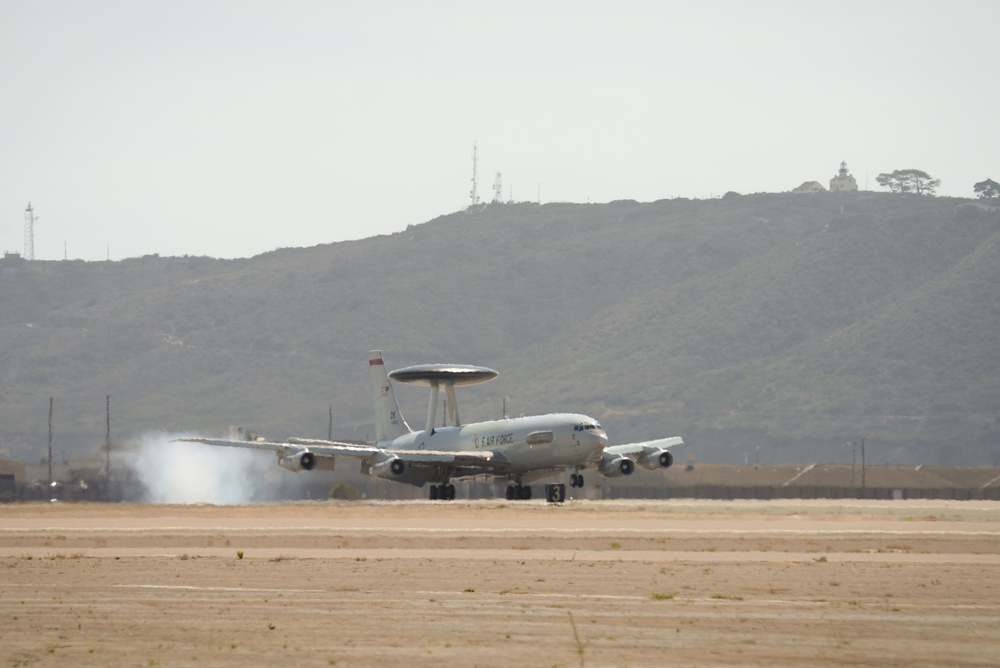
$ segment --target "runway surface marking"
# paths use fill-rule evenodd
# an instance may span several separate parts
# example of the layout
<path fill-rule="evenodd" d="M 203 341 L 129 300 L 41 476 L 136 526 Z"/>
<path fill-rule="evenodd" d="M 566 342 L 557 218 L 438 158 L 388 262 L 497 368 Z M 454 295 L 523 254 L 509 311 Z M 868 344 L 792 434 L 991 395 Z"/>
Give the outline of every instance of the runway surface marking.
<path fill-rule="evenodd" d="M 279 559 L 288 560 L 335 559 L 359 561 L 372 560 L 439 559 L 526 561 L 665 562 L 704 562 L 719 563 L 762 562 L 792 563 L 811 562 L 823 557 L 830 562 L 865 563 L 916 563 L 1000 565 L 1000 554 L 934 553 L 921 553 L 897 551 L 873 552 L 829 552 L 819 549 L 813 552 L 735 551 L 694 550 L 690 551 L 612 549 L 600 550 L 491 548 L 296 548 L 244 548 L 246 559 Z M 112 557 L 180 559 L 184 556 L 235 559 L 233 547 L 202 547 L 194 546 L 177 553 L 164 553 L 161 548 L 87 548 L 73 549 L 42 547 L 8 548 L 0 547 L 0 558 L 73 559 L 102 558 Z"/>
<path fill-rule="evenodd" d="M 1000 531 L 943 529 L 839 529 L 835 528 L 781 529 L 668 528 L 664 529 L 583 527 L 577 528 L 541 527 L 522 528 L 516 527 L 502 528 L 370 527 L 305 526 L 299 527 L 278 526 L 244 527 L 217 526 L 211 527 L 177 526 L 151 527 L 68 527 L 22 528 L 0 527 L 0 533 L 13 534 L 84 534 L 103 533 L 146 534 L 155 535 L 161 532 L 180 532 L 196 534 L 215 534 L 227 532 L 238 532 L 244 534 L 287 534 L 308 533 L 316 534 L 401 535 L 422 535 L 426 534 L 500 536 L 514 534 L 526 537 L 550 536 L 556 534 L 567 536 L 579 535 L 590 536 L 638 535 L 649 536 L 685 536 L 738 535 L 768 536 L 779 535 L 797 536 L 818 535 L 826 536 L 913 535 L 924 537 L 941 536 L 1000 537 Z"/>
<path fill-rule="evenodd" d="M 167 585 L 145 584 L 115 584 L 114 588 L 133 589 L 183 590 L 194 591 L 246 592 L 269 593 L 325 593 L 329 590 L 313 589 L 276 589 L 254 588 L 230 587 L 214 587 L 187 585 Z"/>

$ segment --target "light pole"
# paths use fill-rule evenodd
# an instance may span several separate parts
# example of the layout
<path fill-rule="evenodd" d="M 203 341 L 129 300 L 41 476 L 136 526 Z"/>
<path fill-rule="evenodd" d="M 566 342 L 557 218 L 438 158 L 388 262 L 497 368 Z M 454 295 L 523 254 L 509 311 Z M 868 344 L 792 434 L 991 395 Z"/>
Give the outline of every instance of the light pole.
<path fill-rule="evenodd" d="M 865 440 L 873 435 L 871 433 L 867 433 L 862 437 L 861 442 L 862 464 L 862 488 L 863 496 L 866 488 L 866 469 L 865 446 Z"/>
<path fill-rule="evenodd" d="M 851 488 L 855 487 L 856 481 L 856 459 L 857 447 L 858 443 L 855 441 L 851 441 L 844 444 L 845 448 L 852 448 L 852 467 Z"/>

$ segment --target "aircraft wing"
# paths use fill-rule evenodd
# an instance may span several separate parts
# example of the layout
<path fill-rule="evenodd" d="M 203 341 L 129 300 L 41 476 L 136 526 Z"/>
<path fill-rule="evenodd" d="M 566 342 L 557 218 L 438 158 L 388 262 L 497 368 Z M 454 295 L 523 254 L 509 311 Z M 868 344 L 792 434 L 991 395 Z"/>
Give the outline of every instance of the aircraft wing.
<path fill-rule="evenodd" d="M 284 442 L 252 441 L 224 439 L 196 438 L 183 438 L 176 441 L 183 442 L 194 442 L 217 446 L 233 447 L 264 450 L 280 453 L 289 453 L 308 450 L 319 456 L 328 456 L 343 455 L 359 457 L 366 457 L 381 451 L 372 446 L 342 442 L 299 439 L 294 439 Z"/>
<path fill-rule="evenodd" d="M 415 464 L 450 465 L 463 468 L 481 469 L 485 472 L 507 467 L 506 459 L 501 454 L 488 451 L 451 451 L 396 449 L 384 449 L 369 445 L 353 444 L 310 439 L 293 438 L 288 440 L 289 444 L 305 446 L 318 454 L 344 455 L 366 459 L 379 459 L 390 456 Z"/>
<path fill-rule="evenodd" d="M 277 454 L 280 466 L 293 471 L 319 469 L 332 471 L 334 457 L 341 456 L 356 458 L 377 471 L 387 467 L 399 471 L 409 467 L 446 467 L 465 470 L 470 475 L 501 472 L 509 466 L 506 459 L 498 453 L 487 451 L 458 452 L 427 450 L 382 449 L 372 445 L 312 439 L 290 439 L 285 442 L 253 441 L 201 438 L 176 439 L 182 442 L 195 442 L 216 446 L 233 447 L 271 451 Z"/>
<path fill-rule="evenodd" d="M 605 447 L 604 452 L 618 455 L 642 457 L 651 453 L 668 450 L 669 448 L 683 444 L 683 439 L 680 437 L 669 437 L 650 441 L 618 445 Z"/>
<path fill-rule="evenodd" d="M 669 452 L 669 448 L 683 444 L 683 439 L 679 437 L 671 437 L 663 439 L 605 447 L 598 469 L 605 476 L 614 477 L 631 474 L 637 465 L 650 470 L 654 470 L 658 468 L 667 468 L 673 464 L 673 455 Z"/>

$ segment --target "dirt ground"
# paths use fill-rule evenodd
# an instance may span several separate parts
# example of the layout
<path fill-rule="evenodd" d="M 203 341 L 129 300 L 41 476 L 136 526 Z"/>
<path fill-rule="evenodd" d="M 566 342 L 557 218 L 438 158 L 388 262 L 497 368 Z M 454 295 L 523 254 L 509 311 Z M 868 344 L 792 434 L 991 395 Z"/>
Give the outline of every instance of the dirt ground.
<path fill-rule="evenodd" d="M 732 502 L 676 501 L 585 502 L 548 506 L 543 502 L 329 502 L 243 506 L 32 504 L 0 506 L 0 666 L 374 666 L 820 666 L 824 665 L 993 666 L 1000 664 L 1000 503 L 967 501 L 793 501 Z"/>

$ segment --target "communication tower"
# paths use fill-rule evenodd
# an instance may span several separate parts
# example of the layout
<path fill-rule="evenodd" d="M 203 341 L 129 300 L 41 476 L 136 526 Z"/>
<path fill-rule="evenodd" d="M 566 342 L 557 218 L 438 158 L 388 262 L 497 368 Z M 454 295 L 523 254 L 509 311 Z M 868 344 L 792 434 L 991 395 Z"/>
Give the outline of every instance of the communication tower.
<path fill-rule="evenodd" d="M 24 258 L 27 260 L 34 260 L 34 238 L 33 229 L 35 220 L 34 211 L 29 200 L 24 216 Z"/>
<path fill-rule="evenodd" d="M 474 143 L 473 152 L 473 163 L 472 186 L 470 194 L 470 199 L 471 201 L 470 206 L 475 206 L 479 203 L 478 188 L 478 152 L 476 143 Z"/>
<path fill-rule="evenodd" d="M 502 174 L 498 172 L 495 179 L 494 186 L 494 194 L 493 203 L 503 203 L 503 197 Z"/>

